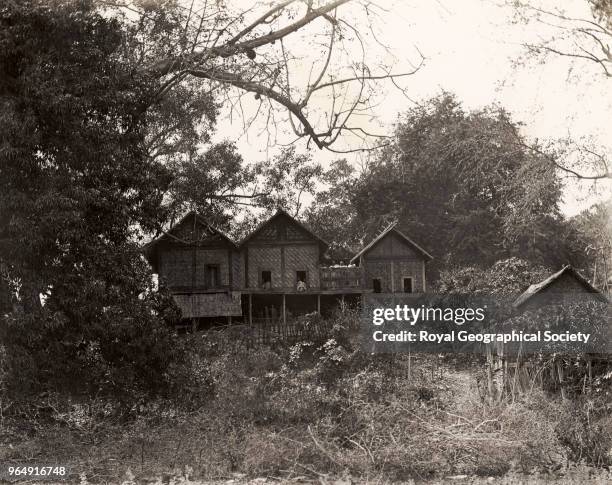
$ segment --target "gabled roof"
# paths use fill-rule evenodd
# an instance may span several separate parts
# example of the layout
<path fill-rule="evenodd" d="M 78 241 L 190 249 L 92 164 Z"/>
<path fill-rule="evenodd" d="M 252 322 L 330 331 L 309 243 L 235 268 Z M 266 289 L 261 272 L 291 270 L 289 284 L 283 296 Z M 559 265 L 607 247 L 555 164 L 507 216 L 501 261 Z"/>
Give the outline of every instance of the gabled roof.
<path fill-rule="evenodd" d="M 540 282 L 529 286 L 529 288 L 518 297 L 512 305 L 517 308 L 523 305 L 534 296 L 552 285 L 556 281 L 560 279 L 565 274 L 571 275 L 573 277 L 590 293 L 594 293 L 604 301 L 607 301 L 606 297 L 597 289 L 590 284 L 587 280 L 570 265 L 566 265 L 562 269 Z"/>
<path fill-rule="evenodd" d="M 240 248 L 251 240 L 264 229 L 267 225 L 280 216 L 284 216 L 288 218 L 299 227 L 308 233 L 322 245 L 326 248 L 328 248 L 329 244 L 321 238 L 305 225 L 292 216 L 283 209 L 278 209 L 276 213 L 268 219 L 264 221 L 252 232 L 242 240 L 239 244 Z"/>
<path fill-rule="evenodd" d="M 416 243 L 396 228 L 397 224 L 398 223 L 394 223 L 389 226 L 379 235 L 374 239 L 360 251 L 351 259 L 351 264 L 360 258 L 360 257 L 371 249 L 380 241 L 390 233 L 393 232 L 406 242 L 410 246 L 420 254 L 428 261 L 432 260 L 433 256 L 431 255 Z"/>
<path fill-rule="evenodd" d="M 148 257 L 155 249 L 155 248 L 160 242 L 168 240 L 178 240 L 173 237 L 173 233 L 190 218 L 195 217 L 197 222 L 219 236 L 229 244 L 232 248 L 238 248 L 234 241 L 221 231 L 208 223 L 204 218 L 193 211 L 190 211 L 177 223 L 171 228 L 158 237 L 150 241 L 143 246 L 143 250 Z M 179 239 L 178 242 L 182 242 Z"/>

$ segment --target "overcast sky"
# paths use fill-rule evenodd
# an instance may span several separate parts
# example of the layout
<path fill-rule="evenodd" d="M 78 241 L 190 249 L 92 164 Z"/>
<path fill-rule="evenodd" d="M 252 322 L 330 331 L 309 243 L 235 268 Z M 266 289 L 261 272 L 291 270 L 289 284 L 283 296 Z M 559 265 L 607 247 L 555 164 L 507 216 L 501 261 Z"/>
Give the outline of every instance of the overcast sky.
<path fill-rule="evenodd" d="M 379 3 L 390 11 L 381 14 L 375 23 L 375 35 L 389 47 L 398 71 L 410 70 L 411 64 L 418 60 L 417 49 L 426 57 L 425 63 L 418 73 L 402 82 L 411 100 L 418 102 L 439 94 L 443 90 L 453 92 L 468 110 L 497 103 L 509 110 L 515 119 L 526 124 L 525 131 L 528 136 L 546 140 L 571 136 L 577 139 L 588 139 L 609 153 L 612 146 L 612 79 L 606 79 L 593 63 L 550 57 L 543 63 L 531 58 L 518 63 L 525 55 L 524 42 L 535 42 L 551 33 L 545 26 L 535 24 L 529 25 L 514 21 L 514 10 L 502 5 L 503 0 L 423 0 L 419 1 L 383 1 Z M 242 133 L 242 125 L 235 116 L 224 118 L 219 127 L 218 136 L 236 140 L 246 160 L 259 160 L 275 153 L 266 148 L 264 136 L 258 135 L 257 122 L 245 137 Z M 373 109 L 376 124 L 389 134 L 399 112 L 410 108 L 411 102 L 389 84 L 379 105 Z M 563 211 L 571 216 L 603 196 L 601 184 L 598 196 L 591 196 L 590 185 L 571 182 L 566 189 Z M 551 5 L 562 5 L 571 14 L 589 16 L 585 0 L 560 0 L 556 2 L 542 2 Z M 315 159 L 327 163 L 340 155 L 317 151 Z M 346 146 L 356 147 L 356 140 L 343 140 Z M 358 165 L 360 155 L 351 155 L 349 159 Z"/>

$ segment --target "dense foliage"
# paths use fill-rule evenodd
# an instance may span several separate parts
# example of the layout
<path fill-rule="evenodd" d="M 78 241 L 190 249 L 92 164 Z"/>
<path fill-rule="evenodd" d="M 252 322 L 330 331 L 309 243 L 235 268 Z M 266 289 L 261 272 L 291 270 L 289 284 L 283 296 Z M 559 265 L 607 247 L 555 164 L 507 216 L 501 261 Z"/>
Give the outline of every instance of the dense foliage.
<path fill-rule="evenodd" d="M 476 266 L 468 266 L 457 268 L 450 268 L 441 272 L 436 291 L 445 294 L 477 294 L 516 297 L 532 284 L 543 280 L 551 274 L 551 269 L 533 264 L 519 258 L 515 257 L 499 261 L 487 268 L 483 268 Z"/>
<path fill-rule="evenodd" d="M 0 267 L 11 292 L 14 311 L 2 319 L 14 388 L 40 390 L 67 387 L 96 393 L 107 387 L 123 391 L 133 390 L 133 386 L 154 390 L 163 380 L 164 369 L 173 358 L 173 338 L 164 319 L 169 302 L 159 305 L 159 297 L 151 294 L 151 277 L 138 249 L 138 229 L 151 230 L 160 223 L 160 204 L 171 179 L 168 169 L 147 155 L 145 113 L 157 81 L 133 70 L 121 52 L 123 31 L 119 22 L 98 14 L 90 2 L 47 3 L 34 0 L 0 6 L 0 117 Z"/>
<path fill-rule="evenodd" d="M 156 236 L 191 208 L 225 229 L 238 207 L 254 205 L 270 210 L 279 205 L 299 210 L 301 195 L 312 191 L 320 167 L 290 147 L 275 158 L 247 167 L 231 141 L 210 142 L 219 108 L 214 81 L 146 68 L 156 59 L 184 53 L 189 13 L 175 2 L 137 4 L 139 19 L 129 9 L 115 8 L 90 0 L 59 2 L 27 0 L 0 6 L 0 288 L 1 331 L 8 354 L 8 390 L 33 392 L 70 390 L 92 394 L 111 391 L 119 394 L 163 391 L 167 383 L 166 371 L 180 355 L 171 324 L 179 317 L 171 299 L 154 294 L 150 270 L 139 252 L 145 235 Z M 227 6 L 218 4 L 218 20 L 234 15 Z M 195 49 L 200 32 L 189 32 Z M 243 61 L 244 51 L 237 47 L 233 55 Z"/>
<path fill-rule="evenodd" d="M 609 289 L 612 276 L 612 198 L 592 206 L 570 219 L 569 224 L 570 230 L 568 236 L 570 243 L 581 255 L 584 273 L 596 287 L 604 290 Z"/>
<path fill-rule="evenodd" d="M 398 221 L 399 227 L 434 255 L 432 275 L 444 265 L 489 265 L 500 259 L 516 256 L 535 262 L 557 265 L 568 260 L 568 255 L 558 234 L 565 231 L 559 209 L 561 190 L 560 181 L 549 161 L 516 143 L 519 127 L 503 109 L 492 107 L 473 112 L 466 112 L 452 95 L 445 94 L 406 112 L 398 122 L 393 142 L 369 163 L 361 174 L 347 174 L 341 165 L 333 167 L 330 188 L 319 195 L 307 216 L 312 225 L 337 244 L 355 248 L 382 229 L 387 222 Z M 336 235 L 335 228 L 342 226 L 346 228 Z"/>

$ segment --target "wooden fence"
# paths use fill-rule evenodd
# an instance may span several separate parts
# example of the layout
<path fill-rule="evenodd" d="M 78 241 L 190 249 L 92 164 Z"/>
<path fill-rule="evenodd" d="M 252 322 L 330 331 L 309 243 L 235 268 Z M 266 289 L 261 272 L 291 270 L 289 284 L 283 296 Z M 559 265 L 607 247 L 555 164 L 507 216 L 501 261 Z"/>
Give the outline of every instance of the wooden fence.
<path fill-rule="evenodd" d="M 246 324 L 236 324 L 213 328 L 205 332 L 199 332 L 201 341 L 212 351 L 221 353 L 242 348 L 251 348 L 279 344 L 283 345 L 295 343 L 301 341 L 322 341 L 331 337 L 333 322 L 310 315 L 289 320 L 283 323 L 282 319 L 254 318 L 252 325 Z"/>

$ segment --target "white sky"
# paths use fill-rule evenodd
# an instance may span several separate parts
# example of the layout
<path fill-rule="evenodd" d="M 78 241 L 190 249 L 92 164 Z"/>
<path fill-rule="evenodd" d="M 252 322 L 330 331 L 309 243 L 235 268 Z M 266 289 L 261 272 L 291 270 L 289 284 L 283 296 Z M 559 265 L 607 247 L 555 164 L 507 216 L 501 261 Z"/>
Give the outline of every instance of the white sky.
<path fill-rule="evenodd" d="M 493 0 L 422 0 L 418 1 L 380 1 L 381 5 L 390 10 L 376 21 L 376 34 L 390 49 L 394 57 L 397 71 L 410 70 L 410 61 L 415 61 L 415 45 L 426 58 L 425 65 L 418 73 L 402 82 L 411 99 L 418 102 L 439 94 L 443 90 L 454 92 L 468 110 L 497 103 L 509 110 L 517 121 L 525 123 L 525 132 L 529 137 L 545 140 L 570 136 L 576 139 L 587 139 L 603 149 L 609 158 L 612 145 L 612 79 L 606 79 L 595 64 L 584 61 L 572 61 L 567 58 L 551 57 L 544 64 L 531 59 L 517 67 L 515 63 L 525 52 L 522 42 L 537 41 L 539 37 L 547 35 L 546 27 L 513 22 L 513 10 Z M 242 134 L 242 122 L 228 116 L 219 123 L 218 136 L 236 140 L 246 160 L 260 160 L 275 153 L 266 148 L 266 138 L 257 134 L 262 126 L 255 123 L 246 136 Z M 374 123 L 381 126 L 379 130 L 390 134 L 397 115 L 411 106 L 411 102 L 389 84 L 381 103 L 373 109 Z M 593 194 L 592 185 L 570 181 L 565 190 L 563 211 L 571 216 L 602 197 L 609 197 L 610 185 L 598 185 L 598 194 Z M 573 14 L 589 15 L 585 0 L 558 0 L 557 2 L 545 1 L 549 5 L 561 5 Z M 325 163 L 343 156 L 317 150 L 313 157 Z M 355 140 L 344 140 L 342 144 L 357 149 Z M 354 163 L 359 163 L 359 154 L 346 157 Z"/>

